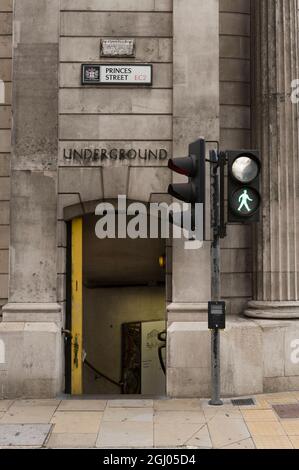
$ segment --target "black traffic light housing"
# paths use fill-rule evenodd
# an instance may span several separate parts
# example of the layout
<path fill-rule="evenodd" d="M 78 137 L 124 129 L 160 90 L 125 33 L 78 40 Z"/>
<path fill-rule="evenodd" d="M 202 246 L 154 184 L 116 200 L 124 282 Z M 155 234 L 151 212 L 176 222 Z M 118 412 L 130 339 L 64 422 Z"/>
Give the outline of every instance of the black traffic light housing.
<path fill-rule="evenodd" d="M 228 223 L 250 223 L 259 222 L 260 218 L 261 195 L 260 190 L 261 164 L 260 155 L 258 151 L 254 150 L 235 150 L 226 152 L 228 164 Z"/>
<path fill-rule="evenodd" d="M 170 159 L 167 166 L 173 171 L 177 173 L 188 177 L 188 183 L 178 183 L 170 184 L 168 188 L 168 194 L 181 201 L 191 204 L 192 215 L 194 214 L 195 205 L 196 203 L 205 205 L 206 177 L 206 144 L 205 139 L 201 138 L 189 145 L 189 156 L 182 158 Z M 194 229 L 194 217 L 192 216 L 192 229 Z M 202 214 L 205 214 L 204 209 Z M 203 234 L 204 233 L 204 226 L 203 229 Z"/>

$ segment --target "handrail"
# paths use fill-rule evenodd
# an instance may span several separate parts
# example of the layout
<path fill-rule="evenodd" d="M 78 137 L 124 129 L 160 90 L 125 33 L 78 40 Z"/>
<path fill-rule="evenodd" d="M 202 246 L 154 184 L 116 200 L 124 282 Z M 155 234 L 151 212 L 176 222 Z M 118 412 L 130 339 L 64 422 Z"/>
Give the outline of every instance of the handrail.
<path fill-rule="evenodd" d="M 166 375 L 166 367 L 165 363 L 163 359 L 162 350 L 166 348 L 167 335 L 167 331 L 165 330 L 158 334 L 158 340 L 162 342 L 163 344 L 158 349 L 158 355 L 161 368 L 165 375 Z"/>
<path fill-rule="evenodd" d="M 90 363 L 86 359 L 82 362 L 89 368 L 93 371 L 96 375 L 105 379 L 111 383 L 119 387 L 120 388 L 122 388 L 123 384 L 124 383 L 118 382 L 117 382 L 107 376 L 99 371 Z"/>

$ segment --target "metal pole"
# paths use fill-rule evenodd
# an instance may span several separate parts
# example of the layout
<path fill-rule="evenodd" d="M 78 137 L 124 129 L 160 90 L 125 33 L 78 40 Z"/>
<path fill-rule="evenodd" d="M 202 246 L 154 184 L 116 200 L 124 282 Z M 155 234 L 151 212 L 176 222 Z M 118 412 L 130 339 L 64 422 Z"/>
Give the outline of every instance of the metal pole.
<path fill-rule="evenodd" d="M 221 294 L 220 290 L 221 286 L 220 271 L 220 196 L 219 173 L 218 174 L 219 164 L 218 153 L 212 151 L 211 180 L 211 223 L 213 239 L 211 248 L 212 266 L 211 285 L 212 301 L 219 301 Z M 218 406 L 224 405 L 220 398 L 220 332 L 218 328 L 211 331 L 211 375 L 212 397 L 209 405 Z"/>
<path fill-rule="evenodd" d="M 220 397 L 220 390 L 221 386 L 220 379 L 220 333 L 219 329 L 214 329 L 211 333 L 211 368 L 212 390 L 212 397 L 209 404 L 213 406 L 219 406 L 224 405 Z"/>
<path fill-rule="evenodd" d="M 216 159 L 215 163 L 212 164 L 211 169 L 211 219 L 212 235 L 213 237 L 211 250 L 212 262 L 212 275 L 211 292 L 213 301 L 219 301 L 221 293 L 220 292 L 220 235 L 219 231 L 220 221 L 220 190 L 219 186 L 218 163 L 218 156 L 214 155 L 214 159 Z"/>

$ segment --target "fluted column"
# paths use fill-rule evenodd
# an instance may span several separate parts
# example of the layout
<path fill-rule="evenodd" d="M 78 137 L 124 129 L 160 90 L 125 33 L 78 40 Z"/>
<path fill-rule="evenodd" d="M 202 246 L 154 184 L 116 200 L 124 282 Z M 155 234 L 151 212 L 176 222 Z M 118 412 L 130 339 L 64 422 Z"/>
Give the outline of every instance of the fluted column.
<path fill-rule="evenodd" d="M 254 301 L 250 302 L 246 316 L 265 318 L 299 318 L 299 286 L 298 279 L 299 257 L 299 175 L 298 104 L 291 103 L 292 81 L 299 78 L 298 42 L 298 0 L 252 0 L 253 7 L 252 18 L 253 86 L 253 138 L 254 146 L 261 150 L 263 172 L 262 177 L 262 219 L 256 229 L 254 292 Z"/>

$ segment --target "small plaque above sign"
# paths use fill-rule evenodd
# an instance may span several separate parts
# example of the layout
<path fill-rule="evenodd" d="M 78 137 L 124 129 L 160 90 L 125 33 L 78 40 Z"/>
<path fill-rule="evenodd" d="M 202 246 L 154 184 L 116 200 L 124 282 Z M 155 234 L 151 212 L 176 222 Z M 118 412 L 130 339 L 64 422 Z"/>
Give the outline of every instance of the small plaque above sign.
<path fill-rule="evenodd" d="M 152 65 L 130 64 L 82 64 L 82 85 L 118 85 L 152 86 Z"/>
<path fill-rule="evenodd" d="M 102 57 L 135 57 L 135 39 L 101 39 L 100 48 L 100 53 Z"/>

